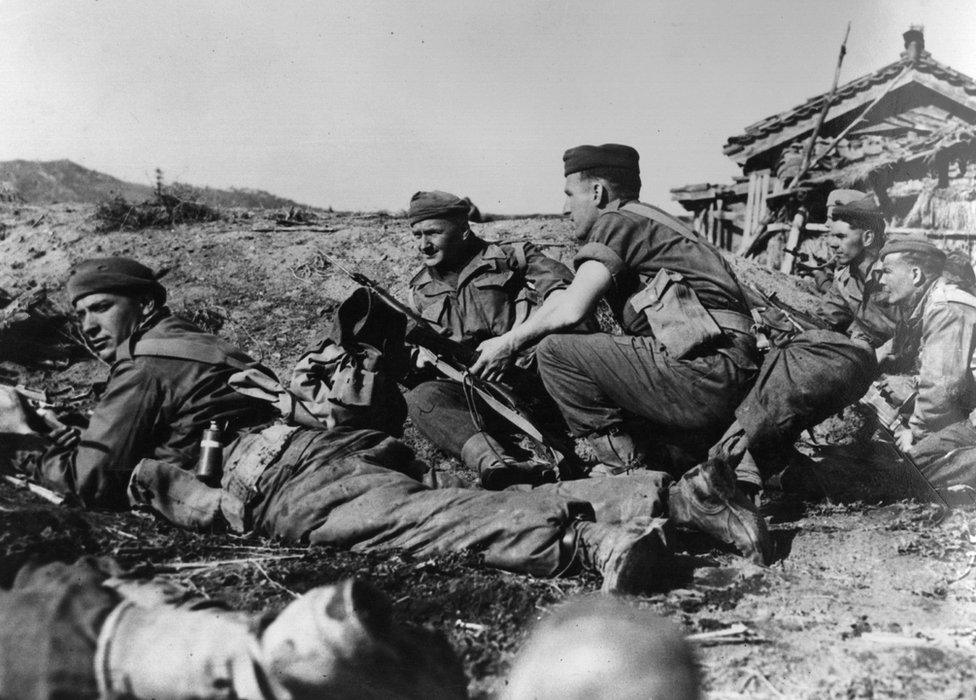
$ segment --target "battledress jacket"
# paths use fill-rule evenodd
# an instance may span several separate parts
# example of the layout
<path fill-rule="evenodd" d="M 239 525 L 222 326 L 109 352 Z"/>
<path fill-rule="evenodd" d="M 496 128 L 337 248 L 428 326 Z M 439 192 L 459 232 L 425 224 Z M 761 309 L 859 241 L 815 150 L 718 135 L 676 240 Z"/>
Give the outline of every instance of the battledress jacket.
<path fill-rule="evenodd" d="M 502 335 L 520 322 L 552 292 L 569 286 L 573 275 L 565 265 L 544 255 L 534 246 L 528 243 L 494 244 L 475 238 L 476 253 L 458 274 L 456 288 L 437 271 L 425 267 L 410 281 L 410 305 L 422 317 L 447 333 L 451 339 L 475 349 L 484 340 Z"/>
<path fill-rule="evenodd" d="M 273 415 L 271 404 L 239 394 L 227 385 L 227 377 L 237 370 L 225 362 L 229 357 L 237 367 L 254 362 L 242 352 L 181 319 L 166 315 L 149 328 L 137 331 L 118 348 L 105 389 L 76 448 L 66 448 L 46 443 L 35 449 L 15 450 L 13 466 L 39 483 L 61 493 L 76 494 L 87 507 L 127 508 L 125 487 L 132 469 L 145 456 L 190 469 L 197 459 L 202 431 L 214 420 L 229 432 L 270 421 Z M 162 351 L 176 356 L 140 355 L 139 341 L 169 341 Z M 198 361 L 179 357 L 187 347 L 197 348 Z"/>
<path fill-rule="evenodd" d="M 916 333 L 920 335 L 918 362 L 917 396 L 909 424 L 916 441 L 937 432 L 953 424 L 968 420 L 970 413 L 976 406 L 976 358 L 976 297 L 940 278 L 930 288 L 899 328 L 899 333 Z"/>
<path fill-rule="evenodd" d="M 833 281 L 817 312 L 817 316 L 828 325 L 828 329 L 847 334 L 856 339 L 863 340 L 873 347 L 877 348 L 892 337 L 901 315 L 898 307 L 886 305 L 879 301 L 879 288 L 867 279 L 862 266 L 848 265 L 835 271 Z"/>

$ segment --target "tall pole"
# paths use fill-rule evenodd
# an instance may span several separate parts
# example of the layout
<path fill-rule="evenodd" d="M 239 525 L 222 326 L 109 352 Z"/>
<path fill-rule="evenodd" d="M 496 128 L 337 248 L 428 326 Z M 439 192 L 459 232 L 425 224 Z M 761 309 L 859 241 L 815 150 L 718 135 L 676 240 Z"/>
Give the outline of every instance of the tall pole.
<path fill-rule="evenodd" d="M 816 124 L 812 132 L 803 157 L 800 168 L 787 189 L 792 190 L 806 173 L 810 166 L 812 155 L 816 141 L 820 133 L 826 117 L 837 90 L 842 64 L 847 51 L 846 47 L 852 23 L 848 22 L 844 38 L 841 45 L 831 89 L 825 98 Z"/>

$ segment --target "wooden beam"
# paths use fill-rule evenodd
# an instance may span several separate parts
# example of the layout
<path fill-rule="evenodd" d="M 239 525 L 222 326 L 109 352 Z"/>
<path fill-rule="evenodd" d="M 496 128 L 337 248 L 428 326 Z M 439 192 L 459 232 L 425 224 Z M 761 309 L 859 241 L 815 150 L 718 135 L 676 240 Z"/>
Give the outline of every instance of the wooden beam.
<path fill-rule="evenodd" d="M 791 142 L 808 133 L 813 129 L 819 116 L 818 112 L 799 122 L 742 147 L 742 150 L 730 156 L 733 161 L 741 165 L 756 156 L 783 144 Z M 919 77 L 919 72 L 913 69 L 900 80 L 901 84 L 890 88 L 891 81 L 874 86 L 849 98 L 837 102 L 827 123 L 831 123 L 860 107 L 868 104 L 884 93 L 910 84 L 913 80 L 925 84 Z"/>

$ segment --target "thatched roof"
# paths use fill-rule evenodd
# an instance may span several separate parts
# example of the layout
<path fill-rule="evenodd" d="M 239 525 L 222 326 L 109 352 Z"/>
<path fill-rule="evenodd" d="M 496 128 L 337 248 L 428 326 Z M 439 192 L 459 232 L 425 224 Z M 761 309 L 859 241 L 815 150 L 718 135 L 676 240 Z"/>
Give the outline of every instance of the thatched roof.
<path fill-rule="evenodd" d="M 864 181 L 873 174 L 886 170 L 919 166 L 927 170 L 937 159 L 968 161 L 976 164 L 976 126 L 951 122 L 941 129 L 926 136 L 912 137 L 886 141 L 878 153 L 853 160 L 845 157 L 843 149 L 839 149 L 839 155 L 832 161 L 830 169 L 815 172 L 803 180 L 805 184 L 816 184 L 830 181 L 840 186 L 852 186 Z"/>

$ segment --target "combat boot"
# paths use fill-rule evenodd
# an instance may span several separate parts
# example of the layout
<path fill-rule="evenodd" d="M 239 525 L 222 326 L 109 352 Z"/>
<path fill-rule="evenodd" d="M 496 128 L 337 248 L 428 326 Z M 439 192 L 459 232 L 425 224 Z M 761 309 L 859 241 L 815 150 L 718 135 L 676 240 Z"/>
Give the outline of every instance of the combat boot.
<path fill-rule="evenodd" d="M 576 559 L 584 569 L 600 572 L 603 577 L 602 592 L 618 594 L 636 594 L 645 590 L 650 582 L 655 568 L 667 554 L 667 540 L 659 521 L 643 527 L 629 527 L 576 520 L 568 534 Z"/>
<path fill-rule="evenodd" d="M 586 440 L 593 450 L 599 463 L 590 472 L 590 476 L 612 476 L 629 473 L 634 470 L 646 468 L 646 448 L 638 443 L 630 434 L 619 429 L 608 432 L 589 436 Z"/>
<path fill-rule="evenodd" d="M 487 490 L 501 490 L 516 484 L 526 484 L 537 485 L 556 481 L 556 471 L 548 464 L 532 460 L 519 460 L 511 456 L 508 450 L 494 438 L 483 432 L 478 432 L 466 441 L 461 450 L 460 456 L 465 465 L 477 471 L 482 487 Z"/>
<path fill-rule="evenodd" d="M 689 471 L 670 487 L 669 498 L 669 514 L 672 524 L 698 530 L 737 547 L 743 555 L 758 564 L 768 564 L 772 557 L 772 547 L 770 537 L 764 520 L 747 497 L 735 488 L 732 469 L 722 461 L 710 459 Z"/>

